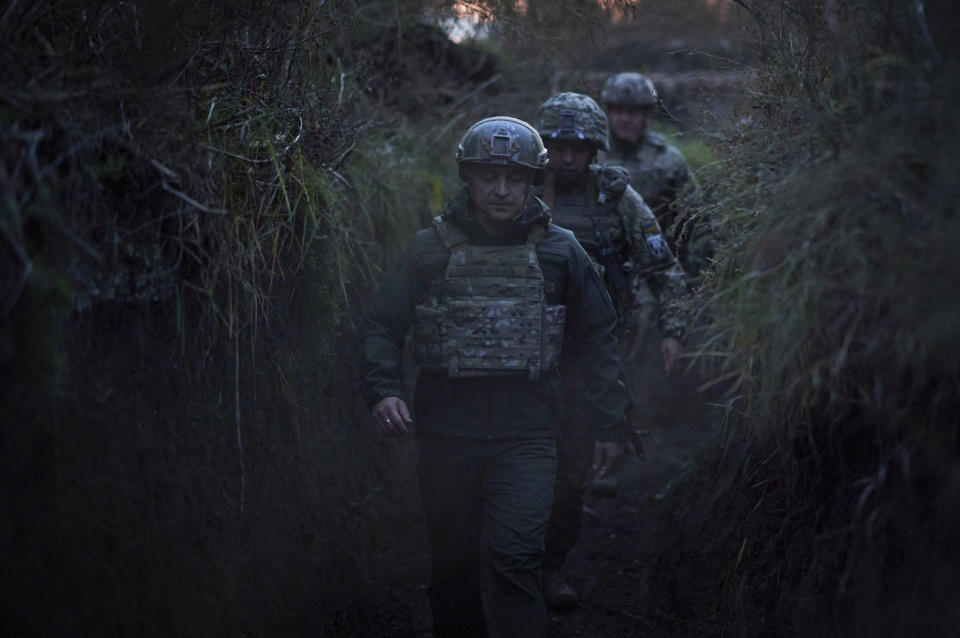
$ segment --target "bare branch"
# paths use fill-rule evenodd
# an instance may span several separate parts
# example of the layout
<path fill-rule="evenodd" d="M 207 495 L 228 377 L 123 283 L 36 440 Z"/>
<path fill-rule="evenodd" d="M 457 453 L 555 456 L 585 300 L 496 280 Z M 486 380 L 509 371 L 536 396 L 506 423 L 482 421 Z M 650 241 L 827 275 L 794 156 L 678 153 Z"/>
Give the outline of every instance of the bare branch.
<path fill-rule="evenodd" d="M 226 215 L 228 211 L 221 209 L 213 209 L 199 202 L 188 195 L 171 187 L 167 181 L 162 181 L 162 188 L 166 191 L 174 195 L 193 207 L 202 212 L 210 214 L 222 215 Z"/>
<path fill-rule="evenodd" d="M 765 22 L 761 16 L 754 10 L 743 2 L 743 0 L 733 0 L 734 2 L 742 7 L 757 20 L 760 24 L 764 24 Z"/>
<path fill-rule="evenodd" d="M 351 182 L 348 180 L 341 174 L 338 171 L 324 163 L 320 164 L 333 175 L 337 179 L 344 184 L 347 188 L 352 190 L 354 188 Z"/>
<path fill-rule="evenodd" d="M 200 144 L 201 147 L 244 161 L 252 163 L 268 163 L 272 161 L 269 159 L 262 159 L 250 158 L 205 144 Z"/>
<path fill-rule="evenodd" d="M 337 160 L 332 165 L 334 169 L 339 168 L 347 156 L 356 146 L 356 139 L 354 139 L 346 150 L 338 156 Z"/>
<path fill-rule="evenodd" d="M 167 178 L 175 181 L 179 181 L 179 177 L 177 173 L 171 169 L 165 166 L 158 161 L 154 159 L 150 159 L 150 163 L 162 174 Z"/>

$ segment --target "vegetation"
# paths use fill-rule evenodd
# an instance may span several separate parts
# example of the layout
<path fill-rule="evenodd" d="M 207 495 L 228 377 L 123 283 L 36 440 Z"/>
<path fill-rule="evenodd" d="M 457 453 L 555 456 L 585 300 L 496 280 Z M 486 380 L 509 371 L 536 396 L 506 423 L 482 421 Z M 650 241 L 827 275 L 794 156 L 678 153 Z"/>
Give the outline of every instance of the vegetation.
<path fill-rule="evenodd" d="M 714 222 L 724 240 L 710 284 L 702 291 L 702 312 L 710 319 L 702 337 L 702 357 L 711 359 L 727 411 L 720 448 L 680 497 L 684 510 L 675 525 L 680 541 L 663 558 L 677 607 L 697 603 L 713 609 L 722 628 L 741 635 L 953 635 L 960 625 L 956 607 L 958 558 L 951 541 L 960 531 L 957 509 L 960 443 L 956 414 L 960 407 L 957 326 L 960 310 L 952 285 L 960 264 L 950 244 L 958 235 L 954 146 L 960 132 L 952 112 L 958 98 L 956 45 L 945 25 L 956 23 L 956 9 L 949 4 L 912 2 L 876 4 L 853 0 L 841 3 L 779 2 L 754 10 L 759 81 L 752 93 L 752 112 L 723 135 L 720 162 L 711 169 L 701 214 Z M 712 568 L 712 578 L 701 578 L 706 564 Z"/>
<path fill-rule="evenodd" d="M 711 394 L 727 415 L 716 451 L 709 447 L 697 474 L 675 488 L 683 508 L 663 528 L 663 599 L 693 632 L 774 635 L 950 633 L 960 620 L 944 602 L 957 599 L 958 428 L 957 302 L 950 287 L 959 265 L 951 244 L 956 229 L 956 44 L 950 38 L 957 11 L 950 2 L 670 2 L 550 2 L 467 2 L 297 0 L 286 2 L 172 0 L 165 3 L 13 2 L 0 13 L 0 177 L 3 199 L 0 217 L 0 481 L 0 623 L 14 635 L 380 635 L 412 626 L 390 591 L 407 592 L 423 551 L 410 441 L 374 439 L 365 432 L 366 410 L 354 391 L 354 335 L 364 299 L 414 229 L 423 225 L 458 184 L 450 153 L 466 124 L 496 112 L 528 117 L 552 90 L 595 90 L 598 75 L 629 59 L 631 67 L 694 71 L 710 59 L 724 69 L 756 74 L 748 108 L 722 130 L 680 126 L 703 186 L 693 208 L 719 239 L 717 262 L 692 306 L 701 316 L 700 361 L 710 365 Z M 466 6 L 487 20 L 488 37 L 454 45 L 436 25 Z M 737 14 L 750 19 L 753 50 L 740 54 Z M 681 34 L 679 44 L 655 43 L 650 31 Z M 645 19 L 606 24 L 616 15 Z M 720 126 L 714 115 L 691 120 Z"/>
<path fill-rule="evenodd" d="M 0 133 L 3 138 L 3 394 L 2 471 L 3 604 L 0 621 L 18 635 L 238 635 L 295 634 L 364 625 L 352 608 L 378 568 L 372 562 L 406 540 L 394 522 L 417 508 L 410 502 L 408 465 L 394 462 L 409 445 L 371 440 L 353 427 L 364 419 L 352 391 L 351 333 L 359 303 L 378 273 L 390 238 L 410 232 L 428 204 L 423 187 L 427 153 L 388 165 L 354 175 L 344 166 L 354 153 L 361 169 L 391 145 L 409 144 L 409 135 L 384 135 L 369 73 L 381 63 L 353 54 L 354 41 L 385 28 L 333 3 L 179 2 L 148 6 L 77 2 L 12 3 L 2 15 L 4 77 Z"/>

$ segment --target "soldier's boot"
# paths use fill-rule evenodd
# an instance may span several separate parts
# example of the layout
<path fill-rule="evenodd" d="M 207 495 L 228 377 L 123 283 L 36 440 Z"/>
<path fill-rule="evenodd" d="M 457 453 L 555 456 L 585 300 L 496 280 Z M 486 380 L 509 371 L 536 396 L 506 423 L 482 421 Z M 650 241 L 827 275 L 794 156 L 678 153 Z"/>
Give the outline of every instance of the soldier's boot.
<path fill-rule="evenodd" d="M 578 594 L 560 569 L 544 568 L 542 572 L 542 585 L 544 601 L 548 608 L 559 611 L 573 609 L 578 605 Z"/>

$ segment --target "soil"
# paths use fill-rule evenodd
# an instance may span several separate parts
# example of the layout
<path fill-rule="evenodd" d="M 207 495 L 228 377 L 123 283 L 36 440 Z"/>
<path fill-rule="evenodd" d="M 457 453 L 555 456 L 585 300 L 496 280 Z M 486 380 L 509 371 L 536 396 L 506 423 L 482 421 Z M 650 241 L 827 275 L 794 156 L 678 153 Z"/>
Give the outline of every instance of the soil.
<path fill-rule="evenodd" d="M 670 608 L 669 598 L 658 591 L 656 570 L 661 549 L 669 540 L 667 524 L 677 504 L 673 488 L 680 479 L 694 467 L 697 449 L 710 437 L 710 426 L 702 421 L 666 422 L 651 423 L 643 442 L 646 452 L 644 460 L 633 456 L 626 458 L 618 471 L 618 491 L 613 497 L 589 493 L 585 500 L 583 530 L 580 541 L 567 560 L 566 570 L 580 597 L 579 605 L 569 612 L 550 612 L 548 635 L 553 638 L 659 636 L 710 636 L 713 624 L 708 616 L 699 617 L 694 610 L 675 610 Z"/>
<path fill-rule="evenodd" d="M 612 496 L 589 492 L 585 495 L 582 536 L 565 563 L 566 574 L 579 594 L 579 605 L 570 611 L 549 613 L 548 637 L 554 638 L 587 637 L 591 638 L 705 636 L 718 635 L 708 610 L 673 609 L 674 592 L 661 591 L 666 583 L 673 587 L 671 575 L 659 573 L 661 556 L 676 536 L 675 512 L 683 506 L 677 488 L 681 481 L 697 467 L 701 449 L 712 440 L 714 416 L 707 404 L 708 398 L 696 390 L 701 380 L 693 370 L 664 378 L 660 364 L 658 339 L 644 339 L 649 344 L 640 358 L 645 362 L 636 372 L 635 387 L 639 388 L 633 420 L 647 435 L 642 437 L 643 455 L 626 455 L 617 471 L 618 489 Z"/>

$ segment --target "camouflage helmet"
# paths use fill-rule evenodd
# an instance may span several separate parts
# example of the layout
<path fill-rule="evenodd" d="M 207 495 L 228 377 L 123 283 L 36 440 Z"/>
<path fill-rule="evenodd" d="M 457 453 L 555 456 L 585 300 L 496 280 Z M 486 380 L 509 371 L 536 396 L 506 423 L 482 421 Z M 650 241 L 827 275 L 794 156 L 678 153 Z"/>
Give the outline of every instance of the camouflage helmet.
<path fill-rule="evenodd" d="M 609 77 L 606 81 L 600 97 L 606 105 L 655 106 L 658 101 L 658 94 L 651 80 L 643 74 L 631 72 L 624 72 Z"/>
<path fill-rule="evenodd" d="M 606 115 L 593 98 L 583 94 L 571 92 L 562 92 L 553 95 L 538 108 L 537 127 L 542 137 L 546 139 L 577 139 L 590 141 L 602 150 L 608 150 L 607 123 Z"/>
<path fill-rule="evenodd" d="M 497 116 L 481 120 L 473 124 L 465 133 L 459 142 L 456 157 L 462 177 L 465 164 L 491 164 L 513 166 L 521 166 L 537 170 L 543 169 L 547 163 L 547 153 L 539 133 L 530 124 L 515 118 L 504 116 Z"/>

